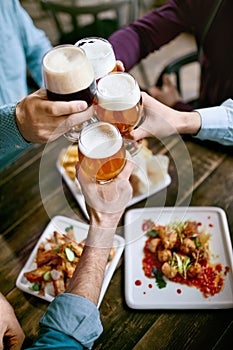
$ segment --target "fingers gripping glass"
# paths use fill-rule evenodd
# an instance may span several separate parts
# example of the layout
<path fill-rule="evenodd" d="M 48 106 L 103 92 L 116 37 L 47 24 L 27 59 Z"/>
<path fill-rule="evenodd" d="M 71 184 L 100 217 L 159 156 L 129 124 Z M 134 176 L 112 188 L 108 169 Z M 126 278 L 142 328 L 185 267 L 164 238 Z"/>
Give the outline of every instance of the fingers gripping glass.
<path fill-rule="evenodd" d="M 126 162 L 126 153 L 122 138 L 119 132 L 119 130 L 109 123 L 99 122 L 91 124 L 81 130 L 80 134 L 78 150 L 79 164 L 86 176 L 102 184 L 110 181 L 116 177 L 122 170 Z"/>
<path fill-rule="evenodd" d="M 143 121 L 143 110 L 140 89 L 136 80 L 128 73 L 118 72 L 116 73 L 111 73 L 100 79 L 97 86 L 97 104 L 96 108 L 98 119 L 102 121 L 110 123 L 117 127 L 124 139 L 124 143 L 127 150 L 131 155 L 135 155 L 140 149 L 140 144 L 127 138 L 127 135 Z"/>
<path fill-rule="evenodd" d="M 89 108 L 93 103 L 96 92 L 96 83 L 92 66 L 83 50 L 73 45 L 60 45 L 53 48 L 45 54 L 42 65 L 44 82 L 45 88 L 47 92 L 48 99 L 54 101 L 63 101 L 82 100 L 86 101 Z M 64 136 L 72 141 L 77 141 L 79 136 L 80 130 L 83 126 L 82 123 L 75 126 L 68 132 Z M 84 125 L 93 121 L 91 120 L 84 123 Z"/>

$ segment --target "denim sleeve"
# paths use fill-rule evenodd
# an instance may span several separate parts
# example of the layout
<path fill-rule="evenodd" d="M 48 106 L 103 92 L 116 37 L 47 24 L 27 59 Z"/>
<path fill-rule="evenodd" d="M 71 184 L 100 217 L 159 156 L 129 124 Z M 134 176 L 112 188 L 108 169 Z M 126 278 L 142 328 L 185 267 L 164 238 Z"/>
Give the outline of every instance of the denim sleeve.
<path fill-rule="evenodd" d="M 74 349 L 91 349 L 95 340 L 99 337 L 103 330 L 98 309 L 92 302 L 82 297 L 68 293 L 63 293 L 65 294 L 58 295 L 50 305 L 40 321 L 40 329 L 38 337 L 30 350 L 39 349 L 57 349 L 62 350 Z"/>
<path fill-rule="evenodd" d="M 221 106 L 201 109 L 195 110 L 200 114 L 201 118 L 201 129 L 195 137 L 204 140 L 209 139 L 207 140 L 215 141 L 224 145 L 233 146 L 233 100 L 228 98 Z"/>

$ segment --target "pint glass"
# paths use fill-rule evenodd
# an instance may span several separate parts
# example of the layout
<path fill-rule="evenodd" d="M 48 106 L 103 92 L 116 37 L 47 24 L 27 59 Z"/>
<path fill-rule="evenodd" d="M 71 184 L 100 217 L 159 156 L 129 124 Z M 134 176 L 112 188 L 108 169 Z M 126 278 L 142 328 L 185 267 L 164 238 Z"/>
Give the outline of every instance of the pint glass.
<path fill-rule="evenodd" d="M 73 45 L 60 45 L 53 48 L 45 54 L 42 65 L 43 67 L 43 75 L 45 88 L 49 99 L 55 101 L 60 101 L 83 100 L 87 102 L 88 106 L 92 106 L 96 92 L 96 83 L 92 66 L 86 56 L 85 52 L 81 49 Z M 77 141 L 81 126 L 83 125 L 77 125 L 72 128 L 65 136 L 72 141 Z"/>
<path fill-rule="evenodd" d="M 124 138 L 127 149 L 132 155 L 139 150 L 139 144 L 127 139 L 127 134 L 137 126 L 142 121 L 143 113 L 141 94 L 138 84 L 134 77 L 128 73 L 117 72 L 115 73 L 110 73 L 99 80 L 97 87 L 97 102 L 96 111 L 99 120 L 110 123 L 117 127 Z"/>
<path fill-rule="evenodd" d="M 75 45 L 83 49 L 92 65 L 94 72 L 95 77 L 97 81 L 102 77 L 109 73 L 113 71 L 117 71 L 117 68 L 115 54 L 112 46 L 110 42 L 104 38 L 98 37 L 87 37 L 89 38 L 84 38 L 78 41 Z"/>
<path fill-rule="evenodd" d="M 115 178 L 122 170 L 126 161 L 126 153 L 122 138 L 119 132 L 119 130 L 109 123 L 97 122 L 87 126 L 81 130 L 78 147 L 79 161 L 80 166 L 86 175 L 94 179 L 100 183 L 105 183 Z"/>

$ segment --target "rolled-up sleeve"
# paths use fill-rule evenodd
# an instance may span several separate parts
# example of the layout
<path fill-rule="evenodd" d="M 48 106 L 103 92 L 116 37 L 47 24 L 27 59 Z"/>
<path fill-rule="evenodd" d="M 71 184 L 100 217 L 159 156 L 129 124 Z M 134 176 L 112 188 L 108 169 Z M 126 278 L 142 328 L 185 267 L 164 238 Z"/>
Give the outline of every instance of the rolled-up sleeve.
<path fill-rule="evenodd" d="M 201 130 L 194 136 L 202 140 L 208 140 L 215 141 L 224 145 L 233 145 L 233 99 L 228 99 L 220 106 L 201 109 L 195 110 L 200 114 L 201 118 Z"/>
<path fill-rule="evenodd" d="M 40 328 L 38 337 L 33 346 L 29 349 L 60 349 L 58 350 L 67 349 L 91 349 L 95 340 L 99 337 L 103 330 L 98 309 L 92 302 L 82 297 L 68 293 L 63 293 L 65 294 L 58 295 L 50 305 L 40 321 Z"/>

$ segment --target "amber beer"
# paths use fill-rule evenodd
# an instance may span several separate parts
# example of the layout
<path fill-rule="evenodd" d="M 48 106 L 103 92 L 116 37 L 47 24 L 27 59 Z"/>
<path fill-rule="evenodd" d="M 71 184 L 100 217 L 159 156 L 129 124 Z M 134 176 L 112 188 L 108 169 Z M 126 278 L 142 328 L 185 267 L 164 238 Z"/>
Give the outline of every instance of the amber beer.
<path fill-rule="evenodd" d="M 142 117 L 142 103 L 140 90 L 138 84 L 132 75 L 128 73 L 119 72 L 115 73 L 112 73 L 100 79 L 97 86 L 97 105 L 96 109 L 99 120 L 110 123 L 118 128 L 122 136 L 124 136 L 137 126 Z"/>
<path fill-rule="evenodd" d="M 104 38 L 98 37 L 87 37 L 89 38 L 84 38 L 78 41 L 75 45 L 83 49 L 92 65 L 94 72 L 95 77 L 97 81 L 102 77 L 109 73 L 113 71 L 117 71 L 117 68 L 115 54 L 112 46 L 110 42 Z"/>
<path fill-rule="evenodd" d="M 97 182 L 104 183 L 109 181 L 116 177 L 120 173 L 124 166 L 126 161 L 125 156 L 125 150 L 122 138 L 118 130 L 112 125 L 108 123 L 96 122 L 82 129 L 80 134 L 78 150 L 80 166 L 84 172 L 89 177 L 94 178 Z"/>
<path fill-rule="evenodd" d="M 43 57 L 43 72 L 44 82 L 48 97 L 51 100 L 61 101 L 84 100 L 87 102 L 88 106 L 92 105 L 96 91 L 96 84 L 93 69 L 83 50 L 73 45 L 61 45 L 53 48 Z"/>

